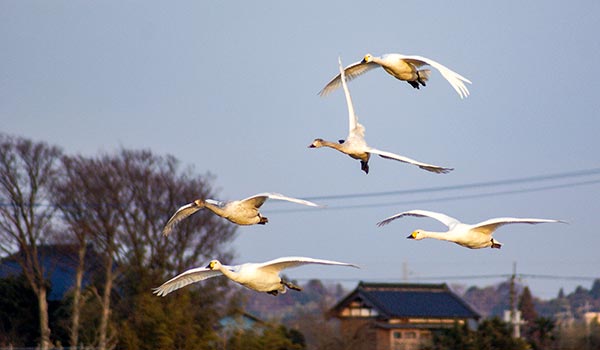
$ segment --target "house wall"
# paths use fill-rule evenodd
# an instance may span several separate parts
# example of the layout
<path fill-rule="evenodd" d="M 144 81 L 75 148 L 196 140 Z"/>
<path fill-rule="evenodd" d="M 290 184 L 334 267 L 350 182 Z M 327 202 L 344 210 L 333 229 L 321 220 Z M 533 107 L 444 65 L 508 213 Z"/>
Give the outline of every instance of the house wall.
<path fill-rule="evenodd" d="M 393 329 L 388 331 L 389 347 L 386 349 L 393 350 L 416 350 L 420 349 L 425 345 L 431 344 L 432 334 L 431 330 L 417 329 Z"/>
<path fill-rule="evenodd" d="M 342 318 L 340 321 L 340 330 L 342 341 L 346 346 L 346 348 L 357 350 L 379 350 L 379 347 L 376 347 L 377 341 L 377 329 L 373 327 L 374 323 L 374 318 Z"/>
<path fill-rule="evenodd" d="M 375 320 L 371 318 L 343 318 L 340 323 L 340 330 L 343 341 L 348 347 L 354 350 L 420 350 L 422 346 L 431 342 L 432 336 L 431 330 L 414 328 L 390 329 L 375 327 Z"/>

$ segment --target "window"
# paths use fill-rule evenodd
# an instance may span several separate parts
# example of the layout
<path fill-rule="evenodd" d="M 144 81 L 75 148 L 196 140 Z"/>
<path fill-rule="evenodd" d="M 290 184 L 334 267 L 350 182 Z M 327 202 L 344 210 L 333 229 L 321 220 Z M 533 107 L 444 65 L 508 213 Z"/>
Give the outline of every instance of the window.
<path fill-rule="evenodd" d="M 396 332 L 393 332 L 393 338 L 396 339 L 401 339 L 402 337 L 402 333 L 398 331 L 394 331 Z"/>
<path fill-rule="evenodd" d="M 412 331 L 406 331 L 408 332 L 404 332 L 404 337 L 408 339 L 415 339 L 416 337 L 416 332 Z"/>
<path fill-rule="evenodd" d="M 344 308 L 341 313 L 342 316 L 371 317 L 378 315 L 377 311 L 366 305 L 360 300 L 356 300 L 349 303 L 348 307 Z"/>

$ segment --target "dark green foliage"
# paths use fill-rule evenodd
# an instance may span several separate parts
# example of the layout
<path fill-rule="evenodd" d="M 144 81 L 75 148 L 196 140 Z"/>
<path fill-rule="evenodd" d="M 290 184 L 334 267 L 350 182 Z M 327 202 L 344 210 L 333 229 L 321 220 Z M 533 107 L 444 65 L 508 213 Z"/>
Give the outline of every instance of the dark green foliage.
<path fill-rule="evenodd" d="M 555 329 L 556 325 L 552 319 L 543 317 L 539 317 L 535 319 L 530 321 L 526 331 L 525 336 L 532 348 L 538 350 L 551 349 L 556 339 Z"/>
<path fill-rule="evenodd" d="M 23 275 L 16 277 L 11 277 L 0 279 L 0 347 L 4 347 L 10 344 L 14 346 L 36 346 L 39 339 L 39 324 L 37 308 L 37 298 Z"/>
<path fill-rule="evenodd" d="M 471 330 L 465 325 L 459 325 L 455 324 L 453 328 L 442 331 L 434 335 L 433 341 L 432 350 L 453 350 L 457 349 L 466 350 L 524 350 L 529 348 L 525 340 L 512 338 L 510 330 L 506 323 L 497 318 L 493 318 L 482 321 L 479 325 L 476 331 Z"/>
<path fill-rule="evenodd" d="M 284 326 L 265 325 L 256 327 L 252 329 L 243 331 L 241 330 L 224 341 L 227 345 L 226 349 L 231 350 L 302 350 L 307 348 L 302 333 L 289 329 Z"/>

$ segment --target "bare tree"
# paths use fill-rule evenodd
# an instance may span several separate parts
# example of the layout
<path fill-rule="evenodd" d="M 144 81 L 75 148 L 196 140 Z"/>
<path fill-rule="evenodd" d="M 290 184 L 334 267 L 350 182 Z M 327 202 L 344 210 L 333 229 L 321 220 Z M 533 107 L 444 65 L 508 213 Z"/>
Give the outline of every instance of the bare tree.
<path fill-rule="evenodd" d="M 79 334 L 82 303 L 82 295 L 83 281 L 86 263 L 86 255 L 88 247 L 92 240 L 93 233 L 87 220 L 87 212 L 86 203 L 72 200 L 77 196 L 73 194 L 86 190 L 86 184 L 87 174 L 83 173 L 85 167 L 80 163 L 82 160 L 78 158 L 65 156 L 62 160 L 61 174 L 58 180 L 53 187 L 53 202 L 63 215 L 63 221 L 65 225 L 65 232 L 62 238 L 67 241 L 72 242 L 77 253 L 77 260 L 75 270 L 75 284 L 73 287 L 73 292 L 71 312 L 71 323 L 69 331 L 69 344 L 71 348 L 77 348 L 79 343 Z"/>
<path fill-rule="evenodd" d="M 0 199 L 2 203 L 0 207 L 0 250 L 7 254 L 18 252 L 15 256 L 27 280 L 37 297 L 39 310 L 40 332 L 40 347 L 44 350 L 48 349 L 51 345 L 48 313 L 46 272 L 39 251 L 39 247 L 47 242 L 50 235 L 53 216 L 55 212 L 55 208 L 49 204 L 48 196 L 51 185 L 56 179 L 56 169 L 61 152 L 57 147 L 53 147 L 43 143 L 35 143 L 26 139 L 4 135 L 0 135 Z"/>
<path fill-rule="evenodd" d="M 166 300 L 152 295 L 151 288 L 163 282 L 165 278 L 206 260 L 214 254 L 226 259 L 232 255 L 223 249 L 224 244 L 233 238 L 235 227 L 209 213 L 198 212 L 168 238 L 161 235 L 162 227 L 175 209 L 193 198 L 211 196 L 211 188 L 204 178 L 192 175 L 190 170 L 180 171 L 174 157 L 158 157 L 147 151 L 122 151 L 115 155 L 105 155 L 93 158 L 77 157 L 63 157 L 64 178 L 56 188 L 56 199 L 71 234 L 81 250 L 80 261 L 85 258 L 85 248 L 91 245 L 104 258 L 103 275 L 100 285 L 101 314 L 98 329 L 97 345 L 102 349 L 110 349 L 120 335 L 110 332 L 110 325 L 118 324 L 121 336 L 134 345 L 129 347 L 118 344 L 122 348 L 140 348 L 142 343 L 157 346 L 150 337 L 159 337 L 168 347 L 187 348 L 200 347 L 197 328 L 190 323 L 190 319 L 205 320 L 207 315 L 213 313 L 209 307 L 214 301 L 208 299 L 213 293 L 200 294 L 200 299 L 185 298 Z M 73 315 L 71 346 L 76 346 L 74 333 L 78 326 Z M 166 322 L 179 322 L 167 328 L 160 324 L 158 317 L 163 317 Z M 119 294 L 111 299 L 111 291 L 117 283 Z M 203 310 L 196 311 L 192 306 L 203 301 Z M 160 332 L 152 331 L 152 327 L 160 327 Z M 178 344 L 179 339 L 186 340 L 186 344 Z M 153 315 L 144 317 L 145 311 Z M 182 310 L 174 313 L 168 310 Z"/>
<path fill-rule="evenodd" d="M 74 233 L 84 242 L 88 237 L 99 252 L 102 260 L 102 284 L 98 296 L 101 307 L 98 329 L 97 345 L 99 349 L 104 350 L 112 347 L 110 330 L 111 304 L 111 296 L 114 282 L 118 275 L 119 244 L 118 240 L 123 226 L 119 214 L 120 197 L 123 192 L 123 183 L 120 174 L 116 172 L 114 159 L 108 156 L 103 156 L 95 158 L 87 158 L 79 156 L 65 159 L 65 171 L 73 181 L 68 184 L 70 201 L 64 201 L 61 206 L 67 209 L 65 218 Z"/>

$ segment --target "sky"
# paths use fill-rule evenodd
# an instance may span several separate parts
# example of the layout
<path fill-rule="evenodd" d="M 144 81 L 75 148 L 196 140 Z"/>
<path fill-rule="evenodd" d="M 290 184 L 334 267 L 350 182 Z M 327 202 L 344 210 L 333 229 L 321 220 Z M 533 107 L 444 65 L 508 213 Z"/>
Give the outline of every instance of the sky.
<path fill-rule="evenodd" d="M 260 262 L 291 254 L 356 263 L 361 269 L 314 266 L 285 271 L 291 279 L 317 278 L 353 288 L 358 281 L 446 283 L 485 286 L 505 280 L 515 265 L 519 280 L 541 299 L 554 298 L 561 287 L 568 293 L 579 285 L 590 289 L 593 277 L 600 277 L 600 117 L 600 20 L 600 1 L 517 1 L 381 1 L 368 3 L 354 1 L 246 2 L 210 1 L 0 1 L 0 131 L 59 146 L 67 153 L 90 155 L 121 149 L 149 149 L 159 155 L 172 155 L 199 174 L 212 174 L 219 201 L 239 199 L 261 192 L 277 192 L 327 205 L 318 210 L 272 200 L 261 208 L 270 223 L 240 228 L 233 243 L 237 258 L 226 263 Z M 347 108 L 342 89 L 322 98 L 317 93 L 337 72 L 338 55 L 346 66 L 369 54 L 397 53 L 419 55 L 438 61 L 471 80 L 469 97 L 462 100 L 436 70 L 426 87 L 417 90 L 376 68 L 348 84 L 369 145 L 429 163 L 455 168 L 448 174 L 433 174 L 403 163 L 372 156 L 369 175 L 361 172 L 359 162 L 333 150 L 307 148 L 314 138 L 337 140 L 347 136 Z M 471 250 L 448 242 L 432 240 L 412 241 L 405 239 L 414 229 L 443 230 L 443 225 L 429 218 L 403 218 L 379 229 L 375 223 L 393 214 L 412 209 L 440 211 L 469 224 L 504 216 L 564 219 L 568 224 L 506 225 L 493 236 L 505 245 L 500 249 Z M 192 192 L 181 204 L 197 198 Z"/>

